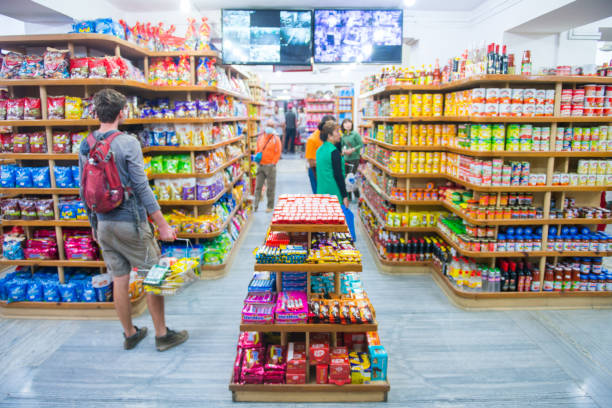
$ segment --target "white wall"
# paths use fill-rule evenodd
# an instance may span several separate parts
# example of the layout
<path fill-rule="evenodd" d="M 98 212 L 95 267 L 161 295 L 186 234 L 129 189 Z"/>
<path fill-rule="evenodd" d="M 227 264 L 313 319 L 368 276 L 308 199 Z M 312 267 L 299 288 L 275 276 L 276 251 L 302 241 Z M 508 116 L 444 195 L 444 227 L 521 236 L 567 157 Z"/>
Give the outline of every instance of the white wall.
<path fill-rule="evenodd" d="M 5 16 L 0 14 L 0 35 L 20 35 L 25 34 L 25 26 L 24 22 Z"/>

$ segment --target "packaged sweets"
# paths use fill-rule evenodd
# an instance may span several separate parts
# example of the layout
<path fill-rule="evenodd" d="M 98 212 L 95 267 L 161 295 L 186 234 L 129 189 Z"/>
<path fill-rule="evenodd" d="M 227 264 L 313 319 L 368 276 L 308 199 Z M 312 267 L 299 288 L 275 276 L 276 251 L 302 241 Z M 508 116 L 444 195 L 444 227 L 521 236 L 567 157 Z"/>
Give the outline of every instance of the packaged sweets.
<path fill-rule="evenodd" d="M 54 133 L 52 138 L 53 140 L 53 153 L 61 154 L 62 153 L 70 153 L 71 151 L 70 138 L 68 134 L 69 133 L 57 132 Z"/>
<path fill-rule="evenodd" d="M 36 204 L 34 200 L 25 198 L 19 200 L 19 204 L 21 212 L 21 220 L 37 220 Z"/>
<path fill-rule="evenodd" d="M 36 167 L 31 169 L 31 172 L 33 187 L 38 188 L 51 188 L 49 169 L 49 167 Z"/>
<path fill-rule="evenodd" d="M 82 140 L 88 136 L 88 132 L 84 131 L 84 132 L 73 133 L 70 135 L 71 143 L 72 146 L 71 153 L 76 154 L 78 154 L 80 150 L 80 147 Z"/>
<path fill-rule="evenodd" d="M 15 153 L 29 153 L 30 151 L 29 138 L 28 134 L 22 133 L 18 133 L 20 134 L 15 134 L 13 137 L 13 147 L 12 152 Z"/>
<path fill-rule="evenodd" d="M 70 61 L 70 77 L 74 79 L 81 79 L 88 78 L 89 74 L 89 58 L 71 58 Z"/>
<path fill-rule="evenodd" d="M 24 106 L 25 100 L 22 98 L 18 99 L 8 99 L 6 103 L 6 120 L 23 120 Z"/>
<path fill-rule="evenodd" d="M 0 77 L 6 79 L 14 79 L 19 78 L 19 74 L 24 61 L 24 57 L 22 54 L 14 52 L 8 52 L 4 57 L 2 61 L 2 66 L 0 70 Z"/>
<path fill-rule="evenodd" d="M 66 97 L 62 96 L 52 97 L 51 96 L 47 98 L 47 103 L 48 119 L 65 119 L 65 101 Z"/>
<path fill-rule="evenodd" d="M 190 61 L 189 56 L 184 55 L 179 58 L 177 69 L 177 78 L 176 85 L 189 85 L 191 77 L 190 66 Z"/>
<path fill-rule="evenodd" d="M 103 58 L 106 70 L 106 74 L 108 78 L 122 79 L 126 77 L 128 69 L 127 65 L 124 60 L 120 57 L 114 56 L 107 56 Z"/>
<path fill-rule="evenodd" d="M 32 188 L 33 186 L 32 176 L 32 172 L 30 168 L 26 167 L 17 167 L 15 170 L 15 187 L 20 188 Z"/>
<path fill-rule="evenodd" d="M 41 132 L 37 132 L 29 134 L 29 144 L 31 153 L 47 153 L 47 146 L 46 135 Z"/>
<path fill-rule="evenodd" d="M 43 77 L 44 69 L 43 58 L 39 55 L 27 55 L 23 60 L 21 67 L 19 71 L 19 78 L 26 79 L 35 79 Z"/>
<path fill-rule="evenodd" d="M 27 97 L 23 98 L 24 104 L 23 112 L 23 116 L 24 120 L 36 120 L 41 118 L 41 101 L 39 98 Z"/>
<path fill-rule="evenodd" d="M 54 169 L 55 183 L 57 188 L 74 188 L 75 186 L 71 167 L 55 166 Z M 76 213 L 75 216 L 76 219 Z"/>
<path fill-rule="evenodd" d="M 0 139 L 1 145 L 0 149 L 2 152 L 6 152 L 8 153 L 13 152 L 13 135 L 9 133 L 4 133 L 6 134 L 0 134 Z"/>
<path fill-rule="evenodd" d="M 103 58 L 90 57 L 88 60 L 89 78 L 107 78 L 107 72 L 105 63 L 105 59 Z"/>
<path fill-rule="evenodd" d="M 47 51 L 45 52 L 43 57 L 44 73 L 44 78 L 61 79 L 65 79 L 70 77 L 70 72 L 69 70 L 70 64 L 68 56 L 68 50 L 59 50 L 51 48 L 47 48 Z"/>
<path fill-rule="evenodd" d="M 0 99 L 0 120 L 6 120 L 7 114 L 7 100 L 5 99 Z"/>
<path fill-rule="evenodd" d="M 81 119 L 83 112 L 83 107 L 81 98 L 75 97 L 65 96 L 65 119 L 71 119 L 76 120 Z"/>
<path fill-rule="evenodd" d="M 53 199 L 37 199 L 36 202 L 36 212 L 38 219 L 43 220 L 53 220 L 55 216 L 53 206 Z"/>
<path fill-rule="evenodd" d="M 81 119 L 94 119 L 95 117 L 95 107 L 93 101 L 93 97 L 89 97 L 91 98 L 84 98 L 81 100 L 82 108 L 82 112 L 80 120 Z"/>
<path fill-rule="evenodd" d="M 4 188 L 15 188 L 15 179 L 16 179 L 15 175 L 17 166 L 12 165 L 0 165 L 0 185 Z"/>

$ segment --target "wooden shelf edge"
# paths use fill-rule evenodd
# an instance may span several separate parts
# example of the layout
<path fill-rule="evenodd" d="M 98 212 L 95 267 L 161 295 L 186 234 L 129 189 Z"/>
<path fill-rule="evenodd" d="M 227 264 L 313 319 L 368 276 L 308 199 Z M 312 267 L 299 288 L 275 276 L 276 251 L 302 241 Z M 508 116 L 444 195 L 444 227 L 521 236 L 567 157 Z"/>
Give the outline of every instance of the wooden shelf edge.
<path fill-rule="evenodd" d="M 339 324 L 323 324 L 311 323 L 289 324 L 248 324 L 242 323 L 240 326 L 240 331 L 278 332 L 357 332 L 378 331 L 378 323 L 368 324 L 349 324 L 345 325 Z"/>
<path fill-rule="evenodd" d="M 320 391 L 337 393 L 338 392 L 368 392 L 375 391 L 386 392 L 390 390 L 390 384 L 386 381 L 381 381 L 379 382 L 373 382 L 370 384 L 346 384 L 339 386 L 332 384 L 246 384 L 238 384 L 230 382 L 229 387 L 229 391 L 259 391 L 282 392 L 305 392 Z"/>
<path fill-rule="evenodd" d="M 296 232 L 348 232 L 348 228 L 346 224 L 270 224 L 270 230 L 273 231 Z"/>
<path fill-rule="evenodd" d="M 312 272 L 316 273 L 331 272 L 362 272 L 362 264 L 348 263 L 341 263 L 335 264 L 331 263 L 327 264 L 262 264 L 256 263 L 254 269 L 255 271 L 294 272 Z"/>

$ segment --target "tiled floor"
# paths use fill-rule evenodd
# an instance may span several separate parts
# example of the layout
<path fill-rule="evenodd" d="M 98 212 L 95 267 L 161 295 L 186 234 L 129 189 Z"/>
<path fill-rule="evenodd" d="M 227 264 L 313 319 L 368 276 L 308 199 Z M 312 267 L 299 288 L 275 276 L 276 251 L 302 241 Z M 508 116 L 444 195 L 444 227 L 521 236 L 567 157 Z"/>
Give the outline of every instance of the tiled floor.
<path fill-rule="evenodd" d="M 378 272 L 362 236 L 358 244 L 364 255 L 364 284 L 377 312 L 380 336 L 390 356 L 391 390 L 387 404 L 362 404 L 369 406 L 402 407 L 612 407 L 612 310 L 468 312 L 453 307 L 429 276 L 390 276 Z M 163 353 L 155 352 L 153 336 L 149 336 L 136 350 L 122 351 L 119 323 L 112 321 L 62 321 L 0 320 L 0 407 L 132 407 L 173 406 L 226 407 L 233 404 L 227 387 L 234 356 L 241 305 L 254 263 L 252 251 L 262 240 L 271 215 L 259 211 L 227 276 L 219 280 L 197 282 L 181 295 L 167 300 L 167 314 L 170 327 L 190 330 L 190 340 L 179 348 Z M 279 164 L 278 193 L 308 192 L 309 186 L 303 160 L 285 160 Z M 153 327 L 146 313 L 137 319 L 137 324 Z M 259 404 L 266 407 L 301 407 L 305 404 Z M 347 406 L 318 404 L 319 407 Z"/>

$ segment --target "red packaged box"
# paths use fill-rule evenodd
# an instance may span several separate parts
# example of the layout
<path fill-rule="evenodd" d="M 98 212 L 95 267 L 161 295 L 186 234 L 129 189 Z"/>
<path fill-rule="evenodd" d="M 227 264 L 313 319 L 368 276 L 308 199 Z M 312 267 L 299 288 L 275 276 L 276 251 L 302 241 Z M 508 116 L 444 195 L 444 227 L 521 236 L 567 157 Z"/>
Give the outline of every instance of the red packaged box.
<path fill-rule="evenodd" d="M 331 338 L 330 334 L 328 333 L 311 333 L 310 338 L 311 344 L 318 343 L 330 344 Z"/>
<path fill-rule="evenodd" d="M 329 367 L 329 382 L 337 385 L 341 385 L 345 384 L 350 383 L 350 367 L 348 358 L 335 358 L 331 359 Z"/>
<path fill-rule="evenodd" d="M 331 359 L 348 357 L 348 348 L 345 346 L 339 346 L 332 348 L 330 352 L 330 357 Z"/>
<path fill-rule="evenodd" d="M 291 373 L 287 372 L 286 377 L 286 384 L 305 384 L 306 378 L 306 377 L 305 373 L 293 374 L 289 374 Z"/>
<path fill-rule="evenodd" d="M 366 333 L 367 345 L 369 346 L 380 345 L 380 340 L 377 332 L 371 331 L 373 332 L 368 332 Z"/>
<path fill-rule="evenodd" d="M 329 364 L 330 361 L 329 346 L 328 344 L 320 343 L 316 343 L 311 345 L 310 350 L 310 359 L 311 365 L 324 364 Z"/>
<path fill-rule="evenodd" d="M 366 336 L 365 333 L 344 333 L 344 343 L 350 350 L 357 351 L 365 351 Z"/>
<path fill-rule="evenodd" d="M 289 343 L 287 350 L 287 374 L 305 374 L 306 368 L 307 368 L 306 361 L 305 345 L 297 343 Z M 297 351 L 295 350 L 303 347 L 304 351 Z"/>
<path fill-rule="evenodd" d="M 316 367 L 316 383 L 319 384 L 327 384 L 328 380 L 328 365 L 322 364 L 318 364 Z"/>

